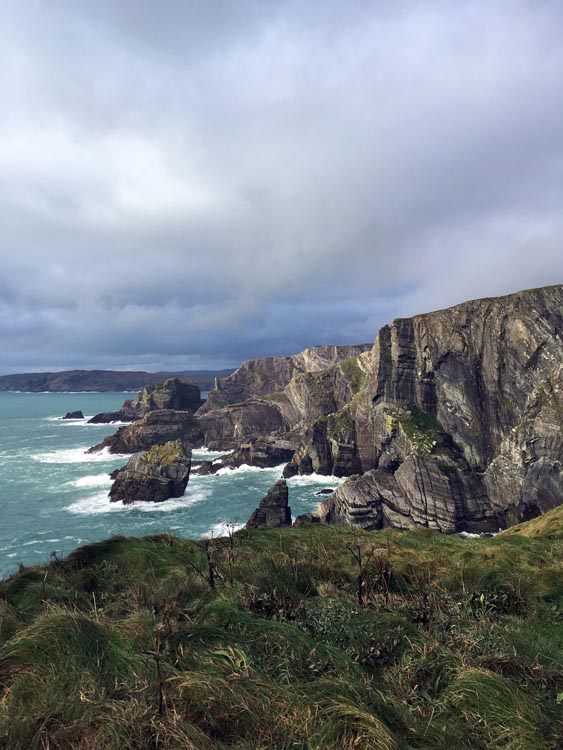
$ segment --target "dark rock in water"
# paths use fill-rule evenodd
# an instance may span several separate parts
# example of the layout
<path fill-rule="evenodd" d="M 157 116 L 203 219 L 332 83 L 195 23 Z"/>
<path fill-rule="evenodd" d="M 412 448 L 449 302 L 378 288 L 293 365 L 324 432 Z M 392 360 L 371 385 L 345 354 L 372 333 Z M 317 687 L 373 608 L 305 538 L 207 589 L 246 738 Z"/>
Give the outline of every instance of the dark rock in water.
<path fill-rule="evenodd" d="M 191 453 L 185 451 L 181 441 L 177 440 L 153 447 L 148 451 L 134 455 L 123 469 L 119 471 L 109 494 L 111 503 L 120 501 L 127 505 L 133 502 L 161 502 L 173 497 L 181 497 L 184 493 L 190 476 Z"/>
<path fill-rule="evenodd" d="M 264 439 L 242 444 L 239 449 L 230 454 L 223 457 L 221 464 L 216 468 L 231 467 L 235 468 L 244 465 L 255 466 L 261 468 L 272 468 L 288 461 L 294 453 L 295 447 L 293 443 L 287 440 L 277 439 L 267 440 Z"/>
<path fill-rule="evenodd" d="M 63 419 L 68 420 L 80 419 L 84 419 L 84 416 L 82 411 L 78 410 L 77 411 L 67 412 L 63 418 Z"/>
<path fill-rule="evenodd" d="M 215 467 L 213 462 L 205 460 L 192 463 L 192 474 L 195 474 L 199 476 L 206 476 L 212 474 L 222 466 L 218 464 Z"/>
<path fill-rule="evenodd" d="M 106 448 L 112 453 L 134 453 L 150 449 L 154 445 L 161 445 L 172 440 L 180 440 L 186 448 L 193 447 L 199 447 L 204 444 L 197 418 L 188 411 L 163 410 L 150 412 L 142 419 L 119 429 L 116 434 L 105 438 L 101 443 L 89 449 L 88 453 L 96 453 Z"/>
<path fill-rule="evenodd" d="M 291 510 L 288 504 L 288 487 L 285 480 L 281 479 L 271 488 L 267 494 L 261 501 L 258 508 L 254 511 L 246 525 L 249 528 L 278 528 L 284 526 L 291 526 Z"/>
<path fill-rule="evenodd" d="M 119 474 L 119 473 L 125 469 L 125 466 L 122 467 L 117 469 L 116 469 L 111 472 L 110 472 L 109 476 L 111 480 L 115 480 Z"/>
<path fill-rule="evenodd" d="M 154 411 L 171 410 L 195 412 L 204 402 L 201 398 L 200 388 L 196 384 L 183 381 L 177 377 L 167 379 L 164 383 L 148 385 L 131 400 L 125 400 L 121 410 L 114 412 L 105 412 L 96 415 L 88 422 L 92 424 L 108 423 L 120 421 L 131 422 L 141 419 L 150 412 Z"/>
<path fill-rule="evenodd" d="M 333 494 L 335 490 L 332 488 L 324 488 L 315 493 L 316 496 L 330 495 Z"/>
<path fill-rule="evenodd" d="M 134 421 L 134 418 L 127 418 L 122 410 L 114 412 L 104 412 L 97 414 L 88 420 L 88 424 L 110 424 L 114 422 Z"/>

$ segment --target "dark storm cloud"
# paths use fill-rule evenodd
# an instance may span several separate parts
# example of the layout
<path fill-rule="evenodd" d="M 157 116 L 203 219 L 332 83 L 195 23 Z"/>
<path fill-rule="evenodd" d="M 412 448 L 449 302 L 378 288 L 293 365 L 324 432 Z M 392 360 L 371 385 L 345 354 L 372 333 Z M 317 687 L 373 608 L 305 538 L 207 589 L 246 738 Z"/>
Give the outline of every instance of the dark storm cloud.
<path fill-rule="evenodd" d="M 372 341 L 379 326 L 393 317 L 433 309 L 474 297 L 562 281 L 563 117 L 563 13 L 556 2 L 397 2 L 239 2 L 30 2 L 4 2 L 0 8 L 0 259 L 0 342 L 3 371 L 78 366 L 177 368 L 234 364 L 246 357 L 294 351 L 313 343 Z"/>

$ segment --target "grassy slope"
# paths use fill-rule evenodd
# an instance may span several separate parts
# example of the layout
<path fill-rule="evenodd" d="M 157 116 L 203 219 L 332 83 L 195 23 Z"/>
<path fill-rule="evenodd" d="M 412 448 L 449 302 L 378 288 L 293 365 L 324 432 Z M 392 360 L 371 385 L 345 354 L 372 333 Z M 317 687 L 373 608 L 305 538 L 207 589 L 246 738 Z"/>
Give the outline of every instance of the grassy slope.
<path fill-rule="evenodd" d="M 218 577 L 214 591 L 209 587 L 204 546 L 164 535 L 139 539 L 118 538 L 79 549 L 68 558 L 43 568 L 27 568 L 0 584 L 0 749 L 67 748 L 185 748 L 255 750 L 278 748 L 326 749 L 463 749 L 556 750 L 563 735 L 563 515 L 557 510 L 531 535 L 524 535 L 536 522 L 494 539 L 465 539 L 428 532 L 359 533 L 336 527 L 315 527 L 238 533 L 232 555 L 226 539 L 212 543 Z M 358 549 L 366 562 L 361 607 L 358 603 Z"/>

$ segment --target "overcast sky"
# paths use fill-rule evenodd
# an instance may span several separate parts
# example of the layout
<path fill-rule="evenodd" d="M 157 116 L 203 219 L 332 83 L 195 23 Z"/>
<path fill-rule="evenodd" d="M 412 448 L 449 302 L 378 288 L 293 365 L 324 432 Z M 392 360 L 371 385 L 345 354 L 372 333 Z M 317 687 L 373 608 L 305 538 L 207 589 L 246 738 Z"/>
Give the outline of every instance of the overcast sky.
<path fill-rule="evenodd" d="M 295 352 L 311 344 L 373 341 L 380 325 L 397 317 L 431 310 L 473 298 L 563 281 L 563 6 L 559 0 L 433 1 L 239 0 L 2 0 L 0 10 L 0 372 L 80 367 L 179 369 L 231 366 L 248 357 Z"/>

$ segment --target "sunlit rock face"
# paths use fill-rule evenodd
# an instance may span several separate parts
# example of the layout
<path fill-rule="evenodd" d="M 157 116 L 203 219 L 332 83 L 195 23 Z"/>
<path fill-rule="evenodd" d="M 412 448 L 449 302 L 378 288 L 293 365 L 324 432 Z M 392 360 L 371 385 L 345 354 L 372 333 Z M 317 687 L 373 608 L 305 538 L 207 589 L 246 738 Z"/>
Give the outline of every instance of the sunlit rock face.
<path fill-rule="evenodd" d="M 359 396 L 351 402 L 344 429 L 333 428 L 326 449 L 345 441 L 356 458 L 357 473 L 365 475 L 346 483 L 318 509 L 325 520 L 378 529 L 386 525 L 404 528 L 422 524 L 446 531 L 499 528 L 541 513 L 563 502 L 563 477 L 560 469 L 563 456 L 563 287 L 557 286 L 527 291 L 500 298 L 472 301 L 443 311 L 397 320 L 380 331 L 371 354 L 371 365 Z M 319 454 L 319 441 L 312 440 L 307 455 Z"/>

